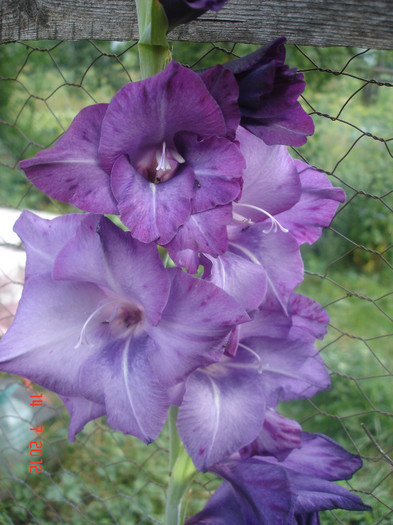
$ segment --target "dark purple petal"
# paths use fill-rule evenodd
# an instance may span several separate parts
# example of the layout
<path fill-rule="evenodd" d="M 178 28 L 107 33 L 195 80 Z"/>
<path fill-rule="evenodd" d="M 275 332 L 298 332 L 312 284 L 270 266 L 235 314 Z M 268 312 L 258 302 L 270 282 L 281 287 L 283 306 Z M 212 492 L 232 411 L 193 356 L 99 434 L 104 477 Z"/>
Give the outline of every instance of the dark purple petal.
<path fill-rule="evenodd" d="M 251 311 L 259 307 L 264 299 L 267 287 L 267 280 L 265 271 L 262 266 L 256 264 L 229 251 L 215 258 L 209 257 L 204 259 L 205 269 L 204 277 L 224 290 L 238 301 L 247 311 Z"/>
<path fill-rule="evenodd" d="M 231 139 L 235 139 L 236 131 L 240 122 L 240 112 L 238 104 L 239 90 L 236 80 L 231 72 L 220 65 L 210 68 L 203 73 L 201 77 L 210 93 L 218 103 L 225 118 L 227 129 L 227 137 Z"/>
<path fill-rule="evenodd" d="M 195 191 L 194 180 L 194 174 L 191 168 L 187 167 L 182 169 L 180 174 L 161 184 L 157 184 L 150 182 L 134 169 L 125 156 L 121 156 L 115 163 L 112 172 L 112 187 L 114 194 L 118 200 L 118 207 L 122 222 L 128 227 L 135 238 L 145 243 L 156 241 L 162 244 L 168 243 L 175 235 L 179 227 L 186 221 L 190 214 L 191 201 Z"/>
<path fill-rule="evenodd" d="M 188 374 L 197 368 L 208 365 L 219 360 L 223 353 L 233 327 L 240 323 L 247 322 L 249 317 L 236 301 L 216 286 L 200 279 L 195 278 L 178 269 L 170 269 L 168 272 L 172 280 L 170 295 L 160 323 L 157 327 L 149 329 L 149 333 L 156 343 L 157 349 L 150 357 L 154 371 L 163 384 L 170 386 L 185 380 Z"/>
<path fill-rule="evenodd" d="M 136 332 L 128 337 L 112 341 L 102 339 L 101 348 L 96 348 L 95 354 L 85 361 L 80 373 L 79 380 L 80 386 L 85 396 L 96 403 L 104 404 L 106 408 L 107 422 L 112 428 L 135 436 L 148 444 L 157 438 L 165 422 L 169 405 L 169 400 L 166 390 L 157 379 L 151 368 L 149 358 L 156 350 L 154 342 L 144 333 L 139 334 Z"/>
<path fill-rule="evenodd" d="M 302 430 L 300 426 L 296 421 L 286 418 L 270 407 L 266 410 L 264 423 L 261 431 L 256 440 L 251 443 L 240 451 L 241 457 L 250 457 L 256 455 L 270 455 L 275 457 L 280 461 L 284 460 L 293 449 L 301 447 L 301 434 Z"/>
<path fill-rule="evenodd" d="M 272 465 L 264 464 L 258 459 L 250 458 L 242 461 L 230 459 L 220 462 L 209 470 L 223 478 L 231 484 L 236 500 L 239 505 L 246 525 L 271 525 L 277 523 L 292 523 L 288 520 L 293 506 L 293 498 L 290 491 L 289 482 L 285 469 L 279 469 Z"/>
<path fill-rule="evenodd" d="M 184 134 L 178 142 L 178 148 L 188 165 L 192 168 L 195 175 L 195 194 L 193 198 L 192 213 L 205 211 L 214 207 L 227 204 L 238 198 L 241 192 L 242 174 L 245 165 L 245 161 L 237 145 L 222 137 L 212 137 L 207 139 L 199 140 L 193 135 Z"/>
<path fill-rule="evenodd" d="M 165 245 L 169 252 L 170 256 L 178 266 L 187 268 L 190 273 L 196 273 L 198 269 L 199 263 L 198 252 L 209 254 L 216 257 L 226 251 L 228 244 L 226 225 L 230 223 L 232 219 L 232 210 L 231 205 L 217 207 L 200 213 L 192 214 L 179 230 L 173 240 L 169 243 Z"/>
<path fill-rule="evenodd" d="M 75 234 L 80 225 L 87 217 L 81 214 L 71 214 L 50 220 L 45 220 L 26 210 L 24 210 L 14 225 L 14 231 L 19 235 L 23 242 L 27 253 L 26 278 L 35 275 L 52 272 L 54 262 L 58 254 L 64 246 Z M 91 215 L 98 221 L 100 216 Z"/>
<path fill-rule="evenodd" d="M 212 465 L 225 458 L 257 437 L 262 428 L 265 406 L 264 385 L 254 356 L 240 347 L 235 358 L 225 356 L 221 361 L 206 368 L 197 370 L 190 375 L 186 383 L 186 391 L 178 416 L 178 425 L 179 435 L 195 465 L 198 469 L 204 471 Z"/>
<path fill-rule="evenodd" d="M 285 146 L 268 146 L 261 140 L 240 126 L 237 132 L 237 139 L 240 145 L 240 149 L 248 165 L 243 173 L 244 184 L 241 198 L 235 210 L 256 222 L 261 222 L 268 217 L 262 212 L 264 210 L 274 215 L 289 209 L 299 201 L 301 190 L 300 180 L 294 159 L 289 154 Z M 244 205 L 250 205 L 263 210 L 259 212 Z"/>
<path fill-rule="evenodd" d="M 147 245 L 134 240 L 129 233 L 121 230 L 108 220 L 99 216 L 85 216 L 82 224 L 74 237 L 63 249 L 55 263 L 53 273 L 54 279 L 90 282 L 112 291 L 125 300 L 139 305 L 152 324 L 158 323 L 168 298 L 170 282 L 162 263 L 155 245 Z"/>
<path fill-rule="evenodd" d="M 28 179 L 38 188 L 53 198 L 70 203 L 83 210 L 100 213 L 117 213 L 116 203 L 110 188 L 109 176 L 100 163 L 98 156 L 98 151 L 102 122 L 108 106 L 107 104 L 97 104 L 83 109 L 75 118 L 68 129 L 52 148 L 39 152 L 34 158 L 22 161 L 19 165 L 25 172 Z"/>
<path fill-rule="evenodd" d="M 307 164 L 299 160 L 295 160 L 295 164 L 299 174 L 301 183 L 301 197 L 298 203 L 291 208 L 281 213 L 276 217 L 284 227 L 288 228 L 291 233 L 297 240 L 299 244 L 306 242 L 311 244 L 319 238 L 322 232 L 322 228 L 329 226 L 340 202 L 344 202 L 345 198 L 345 192 L 340 188 L 333 187 L 326 176 Z"/>
<path fill-rule="evenodd" d="M 186 520 L 185 525 L 250 525 L 245 522 L 239 505 L 236 500 L 234 492 L 231 486 L 228 482 L 223 481 L 223 482 L 208 501 L 204 509 L 194 516 Z"/>
<path fill-rule="evenodd" d="M 229 233 L 229 250 L 235 253 L 258 265 L 262 266 L 266 273 L 269 290 L 277 299 L 286 313 L 287 307 L 289 298 L 294 289 L 303 279 L 303 264 L 297 242 L 289 233 L 285 233 L 281 231 L 266 233 L 266 223 L 260 223 L 250 227 L 231 229 Z"/>
<path fill-rule="evenodd" d="M 305 87 L 304 76 L 284 64 L 285 56 L 284 38 L 279 38 L 249 55 L 225 64 L 224 67 L 233 72 L 239 85 L 239 104 L 242 117 L 241 124 L 262 139 L 269 145 L 282 144 L 293 146 L 299 146 L 305 143 L 308 135 L 313 133 L 314 127 L 311 117 L 303 110 L 298 100 Z"/>
<path fill-rule="evenodd" d="M 253 317 L 251 322 L 243 324 L 239 327 L 240 339 L 244 339 L 255 336 L 258 337 L 265 337 L 282 339 L 287 337 L 292 326 L 292 319 L 290 315 L 285 314 L 280 303 L 279 302 L 276 297 L 271 294 L 264 298 L 264 300 L 258 311 Z"/>
<path fill-rule="evenodd" d="M 222 8 L 227 0 L 159 0 L 163 7 L 168 20 L 169 30 L 171 30 L 178 25 L 189 22 L 200 16 L 209 9 L 217 11 Z"/>
<path fill-rule="evenodd" d="M 109 105 L 102 126 L 99 151 L 102 164 L 109 173 L 117 158 L 122 155 L 128 155 L 131 164 L 136 167 L 145 151 L 151 148 L 160 147 L 165 140 L 167 148 L 174 148 L 175 135 L 179 132 L 190 132 L 202 137 L 226 135 L 226 126 L 221 110 L 197 74 L 173 61 L 171 61 L 163 72 L 139 82 L 129 83 L 118 92 Z"/>

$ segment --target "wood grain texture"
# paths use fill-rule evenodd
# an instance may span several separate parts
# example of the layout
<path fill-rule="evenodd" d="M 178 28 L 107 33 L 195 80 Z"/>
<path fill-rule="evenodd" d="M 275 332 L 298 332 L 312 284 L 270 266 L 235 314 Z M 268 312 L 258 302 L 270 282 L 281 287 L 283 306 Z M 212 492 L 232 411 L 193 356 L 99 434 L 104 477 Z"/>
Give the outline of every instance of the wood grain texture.
<path fill-rule="evenodd" d="M 369 47 L 377 49 L 393 49 L 393 0 L 230 0 L 219 13 L 209 12 L 190 24 L 181 26 L 170 33 L 170 39 L 206 42 L 231 41 L 235 42 L 264 43 L 278 36 L 286 36 L 289 43 L 322 46 L 346 46 Z M 0 0 L 0 41 L 50 39 L 69 40 L 92 39 L 115 40 L 135 40 L 138 34 L 134 0 Z"/>

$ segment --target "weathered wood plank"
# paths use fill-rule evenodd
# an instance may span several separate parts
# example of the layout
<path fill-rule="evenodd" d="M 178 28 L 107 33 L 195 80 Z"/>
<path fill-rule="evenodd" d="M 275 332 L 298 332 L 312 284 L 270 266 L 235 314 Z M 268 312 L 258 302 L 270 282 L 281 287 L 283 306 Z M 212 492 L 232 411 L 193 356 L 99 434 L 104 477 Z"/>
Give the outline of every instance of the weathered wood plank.
<path fill-rule="evenodd" d="M 262 43 L 282 35 L 287 37 L 289 43 L 323 46 L 341 45 L 346 46 L 369 47 L 377 49 L 393 49 L 393 0 L 229 0 L 227 5 L 217 13 L 208 12 L 196 21 L 175 29 L 170 35 L 172 40 L 209 41 L 228 41 Z M 0 41 L 52 39 L 78 40 L 83 39 L 132 40 L 137 38 L 138 32 L 134 0 L 0 0 Z"/>

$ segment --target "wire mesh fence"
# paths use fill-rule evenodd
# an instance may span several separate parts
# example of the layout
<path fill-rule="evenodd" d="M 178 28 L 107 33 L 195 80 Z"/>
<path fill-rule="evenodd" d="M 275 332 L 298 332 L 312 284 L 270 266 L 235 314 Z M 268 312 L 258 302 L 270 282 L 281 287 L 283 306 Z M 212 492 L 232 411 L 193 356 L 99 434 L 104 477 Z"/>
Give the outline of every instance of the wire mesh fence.
<path fill-rule="evenodd" d="M 293 156 L 302 158 L 328 175 L 332 183 L 345 189 L 348 199 L 340 208 L 331 226 L 316 245 L 303 250 L 307 277 L 299 289 L 324 305 L 330 314 L 330 328 L 319 348 L 331 374 L 332 388 L 308 401 L 284 404 L 279 408 L 283 413 L 301 422 L 306 431 L 326 433 L 348 449 L 363 456 L 364 468 L 347 484 L 374 508 L 372 513 L 324 512 L 322 523 L 367 524 L 391 523 L 393 513 L 393 414 L 391 409 L 393 378 L 392 278 L 393 136 L 393 52 L 339 48 L 302 48 L 289 46 L 287 62 L 305 72 L 307 83 L 303 104 L 315 121 L 316 131 L 305 146 L 292 151 Z M 89 423 L 73 444 L 67 441 L 68 414 L 57 399 L 37 386 L 3 374 L 0 378 L 0 512 L 0 523 L 147 524 L 162 523 L 167 477 L 166 429 L 158 441 L 148 446 L 112 430 L 101 420 Z M 18 162 L 53 144 L 66 129 L 77 112 L 88 104 L 109 101 L 119 88 L 127 82 L 138 80 L 138 62 L 135 44 L 97 41 L 55 42 L 42 41 L 1 44 L 0 52 L 0 334 L 4 334 L 15 313 L 23 282 L 24 251 L 11 226 L 22 208 L 33 209 L 46 216 L 72 211 L 72 207 L 49 198 L 30 185 L 18 167 Z M 174 42 L 173 58 L 196 69 L 227 61 L 250 52 L 254 46 L 243 44 L 203 44 Z M 219 482 L 212 476 L 201 475 L 192 486 L 188 514 L 198 511 Z M 31 442 L 39 444 L 42 455 L 31 456 Z"/>

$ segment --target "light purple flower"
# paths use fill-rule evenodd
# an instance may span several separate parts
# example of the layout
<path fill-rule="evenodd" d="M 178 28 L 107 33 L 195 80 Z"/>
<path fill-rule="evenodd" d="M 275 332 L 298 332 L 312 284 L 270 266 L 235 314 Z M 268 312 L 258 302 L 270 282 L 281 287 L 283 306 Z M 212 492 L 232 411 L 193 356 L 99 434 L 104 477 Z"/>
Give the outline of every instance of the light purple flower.
<path fill-rule="evenodd" d="M 284 460 L 280 461 L 273 456 L 257 453 L 249 457 L 236 454 L 208 469 L 225 480 L 201 512 L 187 521 L 187 525 L 216 525 L 220 524 L 235 525 L 270 525 L 274 523 L 293 525 L 309 523 L 319 524 L 318 511 L 340 508 L 350 510 L 371 510 L 368 506 L 363 504 L 360 498 L 332 481 L 350 478 L 361 465 L 360 458 L 348 452 L 337 443 L 323 435 L 302 433 L 299 447 L 293 449 Z"/>
<path fill-rule="evenodd" d="M 223 77 L 229 103 L 218 104 L 197 74 L 172 61 L 163 72 L 142 81 L 125 85 L 115 96 L 109 105 L 101 104 L 85 108 L 74 120 L 68 130 L 52 148 L 39 152 L 35 158 L 20 162 L 21 166 L 32 183 L 52 197 L 69 202 L 83 210 L 98 213 L 119 213 L 122 221 L 130 230 L 134 238 L 146 243 L 154 241 L 163 245 L 169 243 L 192 216 L 229 204 L 240 196 L 244 161 L 237 145 L 232 139 L 241 115 L 233 102 L 237 97 L 237 85 L 229 71 Z M 214 255 L 223 252 L 226 239 L 219 236 L 208 245 L 202 243 L 201 251 L 206 250 Z"/>
<path fill-rule="evenodd" d="M 340 202 L 346 198 L 342 189 L 333 187 L 327 177 L 310 166 L 291 157 L 284 146 L 269 146 L 239 125 L 237 133 L 240 149 L 248 165 L 243 173 L 243 188 L 241 198 L 232 204 L 234 221 L 227 227 L 228 237 L 228 252 L 216 257 L 209 255 L 202 260 L 206 270 L 205 277 L 224 289 L 250 310 L 273 296 L 287 312 L 288 300 L 295 288 L 303 280 L 303 264 L 299 248 L 303 242 L 311 243 L 318 239 L 324 227 L 329 225 Z M 245 272 L 245 262 L 258 269 Z"/>
<path fill-rule="evenodd" d="M 91 419 L 106 414 L 108 424 L 114 428 L 149 442 L 157 437 L 165 421 L 170 402 L 171 390 L 198 367 L 208 365 L 220 359 L 236 325 L 249 319 L 242 308 L 228 295 L 215 286 L 186 274 L 180 270 L 164 268 L 155 245 L 141 243 L 100 215 L 67 215 L 48 222 L 25 211 L 14 227 L 25 244 L 27 253 L 26 283 L 14 323 L 0 342 L 0 370 L 20 375 L 60 394 L 71 414 L 70 439 Z"/>
<path fill-rule="evenodd" d="M 315 337 L 322 337 L 326 330 L 328 317 L 320 305 L 303 296 L 293 295 L 289 302 L 289 315 L 285 315 L 280 306 L 272 301 L 264 304 L 251 322 L 241 325 L 236 336 L 239 342 L 236 349 L 231 348 L 218 362 L 193 372 L 185 382 L 185 392 L 181 400 L 178 418 L 178 431 L 188 453 L 198 469 L 204 470 L 257 439 L 265 426 L 265 434 L 272 428 L 277 429 L 283 421 L 271 411 L 279 402 L 309 397 L 330 386 L 329 374 L 314 344 Z M 289 448 L 288 440 L 285 446 L 280 442 L 278 453 L 284 454 Z M 276 453 L 271 444 L 268 449 L 269 453 Z M 278 442 L 280 436 L 276 435 L 270 440 Z M 286 434 L 284 429 L 279 435 Z"/>
<path fill-rule="evenodd" d="M 285 38 L 280 37 L 256 51 L 246 56 L 224 64 L 225 68 L 229 69 L 234 74 L 239 86 L 239 103 L 241 114 L 241 124 L 250 131 L 270 145 L 281 144 L 292 146 L 302 146 L 307 140 L 307 136 L 314 132 L 314 127 L 312 119 L 303 109 L 298 100 L 305 87 L 304 75 L 297 72 L 296 68 L 290 69 L 285 63 Z"/>

